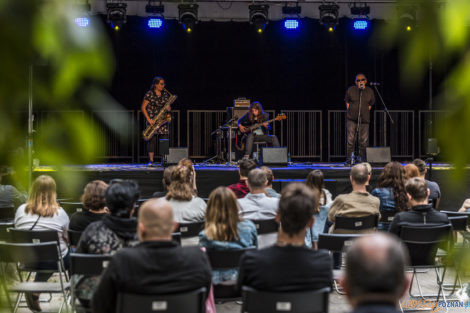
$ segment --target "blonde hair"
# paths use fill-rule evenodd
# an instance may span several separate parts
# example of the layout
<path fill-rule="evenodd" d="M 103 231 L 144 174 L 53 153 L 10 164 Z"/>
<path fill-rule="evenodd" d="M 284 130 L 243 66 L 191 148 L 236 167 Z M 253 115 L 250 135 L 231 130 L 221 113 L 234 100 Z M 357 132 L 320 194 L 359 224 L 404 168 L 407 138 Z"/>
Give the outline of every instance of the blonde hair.
<path fill-rule="evenodd" d="M 240 218 L 238 212 L 237 198 L 233 192 L 226 187 L 221 186 L 212 191 L 209 197 L 206 210 L 205 234 L 209 240 L 228 241 L 233 241 L 239 239 L 237 226 L 241 219 Z"/>
<path fill-rule="evenodd" d="M 193 194 L 191 183 L 191 173 L 190 169 L 184 166 L 177 166 L 172 172 L 171 179 L 171 183 L 168 188 L 168 192 L 166 196 L 166 200 L 170 200 L 172 199 L 180 201 L 188 201 L 192 200 Z"/>
<path fill-rule="evenodd" d="M 25 209 L 25 213 L 30 214 L 35 214 L 39 215 L 43 217 L 51 217 L 58 213 L 59 209 L 59 205 L 57 201 L 56 184 L 53 178 L 47 175 L 41 175 L 34 181 L 31 187 L 30 193 L 27 201 Z"/>

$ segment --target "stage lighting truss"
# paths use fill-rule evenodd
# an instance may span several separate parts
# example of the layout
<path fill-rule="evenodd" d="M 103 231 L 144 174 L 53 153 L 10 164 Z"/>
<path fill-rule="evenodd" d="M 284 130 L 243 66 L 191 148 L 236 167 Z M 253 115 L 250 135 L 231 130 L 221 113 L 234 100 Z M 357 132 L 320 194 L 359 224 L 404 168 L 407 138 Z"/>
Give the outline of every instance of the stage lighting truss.
<path fill-rule="evenodd" d="M 268 17 L 269 5 L 263 4 L 253 4 L 249 6 L 249 18 L 250 22 L 254 27 L 256 31 L 256 32 L 260 34 L 264 32 L 266 25 L 268 22 Z"/>
<path fill-rule="evenodd" d="M 146 6 L 145 11 L 150 15 L 147 19 L 147 25 L 149 29 L 158 29 L 162 28 L 164 20 L 163 14 L 164 12 L 164 7 L 161 2 L 157 5 L 152 3 L 153 2 L 149 0 L 148 4 Z"/>
<path fill-rule="evenodd" d="M 331 2 L 333 3 L 326 3 L 319 6 L 320 14 L 320 23 L 330 32 L 334 32 L 335 28 L 338 23 L 338 18 L 339 6 L 335 3 Z"/>
<path fill-rule="evenodd" d="M 370 7 L 366 4 L 358 5 L 355 2 L 351 8 L 351 12 L 353 25 L 353 29 L 359 31 L 364 31 L 368 29 L 369 28 L 370 20 L 369 22 Z"/>
<path fill-rule="evenodd" d="M 178 5 L 179 17 L 179 23 L 182 24 L 183 28 L 187 33 L 191 33 L 194 29 L 195 26 L 198 21 L 198 4 L 194 3 L 189 3 L 191 4 L 182 4 Z"/>
<path fill-rule="evenodd" d="M 297 2 L 295 5 L 290 5 L 286 4 L 282 9 L 283 17 L 283 25 L 286 30 L 295 30 L 299 29 L 300 25 L 300 21 L 301 7 L 300 7 Z"/>
<path fill-rule="evenodd" d="M 413 31 L 416 26 L 416 13 L 417 9 L 416 6 L 410 5 L 401 6 L 397 7 L 400 27 L 405 31 L 409 32 Z"/>
<path fill-rule="evenodd" d="M 115 31 L 119 31 L 122 27 L 127 21 L 126 11 L 127 9 L 127 4 L 122 2 L 109 2 L 106 4 L 107 12 L 107 21 Z"/>

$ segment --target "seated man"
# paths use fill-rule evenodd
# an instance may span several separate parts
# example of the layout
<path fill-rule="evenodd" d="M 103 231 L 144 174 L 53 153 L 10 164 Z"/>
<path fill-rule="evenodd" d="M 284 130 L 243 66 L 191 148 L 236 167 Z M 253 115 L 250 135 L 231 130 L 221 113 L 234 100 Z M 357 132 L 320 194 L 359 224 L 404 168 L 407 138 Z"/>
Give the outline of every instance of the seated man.
<path fill-rule="evenodd" d="M 341 284 L 353 309 L 352 313 L 396 313 L 400 312 L 397 308 L 401 297 L 405 294 L 410 283 L 410 279 L 405 274 L 405 269 L 408 263 L 408 254 L 403 245 L 395 238 L 384 233 L 376 233 L 358 239 L 349 247 L 346 257 L 346 272 Z"/>
<path fill-rule="evenodd" d="M 390 232 L 400 236 L 400 227 L 407 224 L 426 224 L 435 225 L 450 224 L 446 214 L 437 211 L 432 208 L 432 204 L 429 204 L 428 199 L 430 191 L 425 180 L 419 177 L 415 177 L 408 180 L 405 185 L 405 189 L 408 195 L 409 200 L 412 207 L 410 211 L 405 212 L 401 212 L 395 215 L 389 230 Z"/>
<path fill-rule="evenodd" d="M 332 286 L 332 262 L 328 252 L 321 250 L 313 250 L 303 245 L 307 228 L 311 228 L 314 222 L 314 214 L 317 201 L 313 191 L 303 184 L 295 183 L 289 185 L 283 189 L 276 218 L 280 225 L 277 241 L 275 245 L 267 248 L 254 251 L 248 251 L 241 257 L 238 283 L 239 287 L 245 285 L 262 291 L 290 291 L 313 290 Z"/>
<path fill-rule="evenodd" d="M 250 192 L 249 191 L 246 181 L 248 176 L 248 174 L 251 170 L 256 168 L 256 163 L 252 160 L 248 160 L 244 159 L 246 160 L 240 160 L 239 163 L 239 174 L 240 178 L 238 182 L 227 187 L 233 191 L 238 199 L 245 197 L 245 195 Z"/>
<path fill-rule="evenodd" d="M 270 126 L 267 122 L 268 118 L 268 114 L 264 112 L 260 102 L 256 101 L 251 103 L 249 111 L 238 120 L 239 129 L 242 133 L 246 135 L 246 142 L 245 153 L 244 158 L 250 158 L 252 153 L 254 141 L 263 141 L 271 144 L 275 147 L 279 147 L 279 143 L 278 138 L 274 135 L 269 135 Z M 250 131 L 249 127 L 262 123 L 262 126 L 259 127 Z"/>
<path fill-rule="evenodd" d="M 266 166 L 263 166 L 259 168 L 264 171 L 266 175 L 267 179 L 267 182 L 265 190 L 267 194 L 269 197 L 280 198 L 281 195 L 275 190 L 273 188 L 273 183 L 274 177 L 273 172 L 270 168 Z"/>
<path fill-rule="evenodd" d="M 171 205 L 165 199 L 151 199 L 143 204 L 139 211 L 137 228 L 140 244 L 133 248 L 123 248 L 115 254 L 102 276 L 99 286 L 93 296 L 92 307 L 94 312 L 115 312 L 118 292 L 141 294 L 168 294 L 193 290 L 206 286 L 209 293 L 211 281 L 211 270 L 206 254 L 197 247 L 188 247 L 184 248 L 172 241 L 172 232 L 175 226 Z"/>
<path fill-rule="evenodd" d="M 440 201 L 441 195 L 440 189 L 438 184 L 436 182 L 432 181 L 426 179 L 427 169 L 427 167 L 426 162 L 420 159 L 415 159 L 412 163 L 418 168 L 419 172 L 419 177 L 425 180 L 428 187 L 430 191 L 429 197 L 429 201 L 431 202 L 435 201 L 435 209 L 438 209 Z"/>
<path fill-rule="evenodd" d="M 7 184 L 1 184 L 3 177 L 10 175 L 10 169 L 6 167 L 2 166 L 0 169 L 0 208 L 16 208 L 27 201 L 27 193 L 18 191 L 14 186 Z M 15 216 L 11 216 L 12 220 Z"/>
<path fill-rule="evenodd" d="M 275 218 L 278 208 L 279 198 L 272 198 L 267 196 L 265 191 L 267 180 L 265 172 L 261 169 L 254 169 L 249 172 L 247 182 L 250 192 L 244 198 L 237 200 L 240 207 L 239 215 L 243 218 L 253 220 L 263 220 Z"/>
<path fill-rule="evenodd" d="M 350 173 L 350 179 L 353 190 L 351 193 L 337 196 L 329 209 L 328 216 L 329 221 L 334 223 L 336 216 L 359 217 L 375 214 L 379 214 L 380 200 L 376 197 L 372 196 L 366 189 L 370 179 L 370 175 L 368 172 L 367 167 L 363 164 L 358 164 L 353 166 Z M 350 233 L 350 230 L 346 230 L 333 228 L 330 232 L 339 233 Z"/>

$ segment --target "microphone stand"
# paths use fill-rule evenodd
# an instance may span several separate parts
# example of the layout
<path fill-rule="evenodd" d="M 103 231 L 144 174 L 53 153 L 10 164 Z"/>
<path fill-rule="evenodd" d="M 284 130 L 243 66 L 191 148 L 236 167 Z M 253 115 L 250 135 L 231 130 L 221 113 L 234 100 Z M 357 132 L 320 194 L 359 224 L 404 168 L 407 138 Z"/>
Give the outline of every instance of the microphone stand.
<path fill-rule="evenodd" d="M 234 121 L 238 119 L 238 118 L 239 117 L 235 116 L 229 120 L 210 133 L 211 137 L 215 134 L 217 135 L 217 139 L 215 140 L 219 141 L 220 140 L 221 141 L 217 143 L 217 151 L 216 155 L 208 159 L 204 160 L 201 164 L 206 164 L 215 159 L 217 164 L 218 163 L 224 163 L 225 161 L 224 153 L 222 150 L 222 141 L 219 137 L 222 132 L 222 138 L 226 137 L 224 135 L 223 137 L 224 128 L 229 127 L 229 131 L 231 131 L 231 127 L 227 125 L 229 125 Z"/>
<path fill-rule="evenodd" d="M 383 99 L 380 92 L 379 91 L 376 84 L 373 85 L 373 86 L 375 90 L 378 95 L 381 102 L 384 108 L 384 110 L 387 114 L 392 124 L 394 124 L 394 120 L 393 120 Z"/>
<path fill-rule="evenodd" d="M 363 89 L 361 88 L 359 88 L 360 93 L 359 100 L 359 109 L 358 114 L 357 125 L 355 133 L 354 149 L 353 153 L 353 157 L 351 157 L 351 165 L 354 165 L 356 162 L 356 153 L 359 149 L 360 150 L 359 144 L 359 140 L 358 135 L 359 137 L 359 132 L 361 124 L 361 115 L 362 99 L 362 95 Z"/>

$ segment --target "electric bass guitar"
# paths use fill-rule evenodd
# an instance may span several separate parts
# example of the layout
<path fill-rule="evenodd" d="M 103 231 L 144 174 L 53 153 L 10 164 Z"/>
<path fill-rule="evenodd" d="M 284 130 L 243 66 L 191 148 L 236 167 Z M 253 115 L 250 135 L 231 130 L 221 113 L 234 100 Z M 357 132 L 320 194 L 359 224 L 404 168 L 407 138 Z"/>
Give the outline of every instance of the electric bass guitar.
<path fill-rule="evenodd" d="M 264 122 L 256 123 L 250 126 L 245 127 L 246 131 L 242 133 L 240 129 L 237 131 L 236 136 L 235 148 L 240 151 L 244 151 L 245 149 L 245 144 L 247 135 L 262 126 L 266 123 L 270 124 L 271 123 L 275 121 L 285 120 L 287 118 L 285 114 L 284 113 L 277 115 L 275 118 L 268 120 Z"/>

